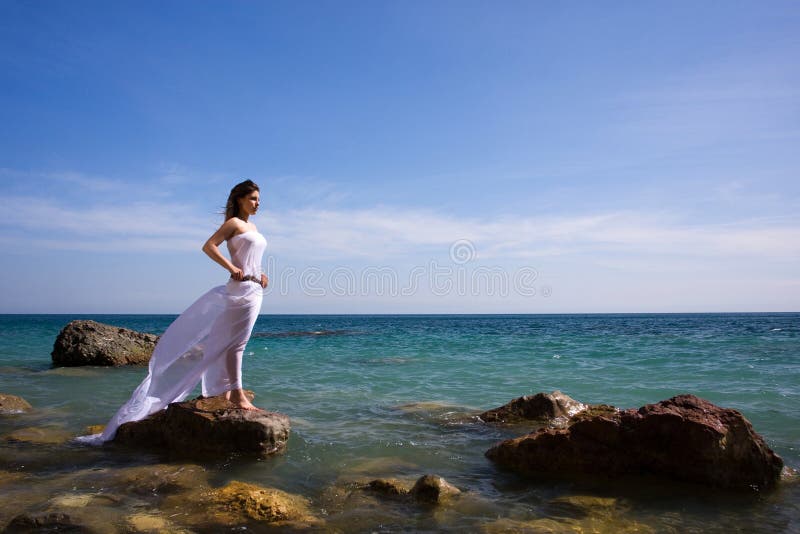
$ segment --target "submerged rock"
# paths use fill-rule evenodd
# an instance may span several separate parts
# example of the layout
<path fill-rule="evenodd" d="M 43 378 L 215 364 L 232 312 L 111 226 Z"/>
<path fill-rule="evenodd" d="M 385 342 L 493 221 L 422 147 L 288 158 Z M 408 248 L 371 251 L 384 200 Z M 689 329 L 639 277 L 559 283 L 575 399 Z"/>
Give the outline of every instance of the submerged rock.
<path fill-rule="evenodd" d="M 488 534 L 513 533 L 557 534 L 578 533 L 612 533 L 616 534 L 635 533 L 642 534 L 656 532 L 653 528 L 634 519 L 630 513 L 631 508 L 629 504 L 616 498 L 587 495 L 564 495 L 550 500 L 535 511 L 532 518 L 518 518 L 506 517 L 485 523 L 480 530 Z"/>
<path fill-rule="evenodd" d="M 15 516 L 2 532 L 7 533 L 27 533 L 57 531 L 63 531 L 83 533 L 90 533 L 96 531 L 75 521 L 67 513 L 53 513 L 37 514 L 29 514 L 25 513 Z"/>
<path fill-rule="evenodd" d="M 127 494 L 165 496 L 189 491 L 208 484 L 208 473 L 202 466 L 191 464 L 155 464 L 115 469 L 111 469 L 100 478 L 104 486 L 112 488 Z"/>
<path fill-rule="evenodd" d="M 28 412 L 32 410 L 32 406 L 24 399 L 18 396 L 0 393 L 0 414 L 4 415 L 11 414 L 16 414 Z"/>
<path fill-rule="evenodd" d="M 396 479 L 375 479 L 366 484 L 363 488 L 364 489 L 379 495 L 390 497 L 395 497 L 407 495 L 409 492 L 409 488 L 403 483 Z"/>
<path fill-rule="evenodd" d="M 692 395 L 682 395 L 641 408 L 618 411 L 607 406 L 579 413 L 571 418 L 566 429 L 541 429 L 525 436 L 500 442 L 486 452 L 486 456 L 499 465 L 527 475 L 622 474 L 648 474 L 734 489 L 771 489 L 779 479 L 783 462 L 766 444 L 739 411 L 720 407 Z"/>
<path fill-rule="evenodd" d="M 461 491 L 441 477 L 437 475 L 427 474 L 418 479 L 413 488 L 411 489 L 410 494 L 417 502 L 429 504 L 440 504 L 461 493 Z"/>
<path fill-rule="evenodd" d="M 144 365 L 148 363 L 159 336 L 87 320 L 74 320 L 67 324 L 57 336 L 51 355 L 53 364 L 59 366 L 71 366 L 94 365 L 101 366 Z"/>
<path fill-rule="evenodd" d="M 73 437 L 72 433 L 61 427 L 46 426 L 40 427 L 28 427 L 15 430 L 3 436 L 3 440 L 11 442 L 22 442 L 34 444 L 45 445 L 61 444 L 69 440 Z"/>
<path fill-rule="evenodd" d="M 380 496 L 393 498 L 400 497 L 409 497 L 418 503 L 433 504 L 440 504 L 452 497 L 462 492 L 439 475 L 427 474 L 419 478 L 410 489 L 405 483 L 396 479 L 375 479 L 366 484 L 358 486 L 358 488 Z"/>
<path fill-rule="evenodd" d="M 264 521 L 272 523 L 284 521 L 307 520 L 311 518 L 308 500 L 303 497 L 272 488 L 267 488 L 238 481 L 234 481 L 215 491 L 214 497 L 217 505 L 224 510 L 218 514 L 228 513 L 234 516 L 244 516 L 255 521 Z"/>
<path fill-rule="evenodd" d="M 12 471 L 0 470 L 0 486 L 17 483 L 25 479 L 27 477 L 24 473 L 17 471 Z"/>
<path fill-rule="evenodd" d="M 113 441 L 119 444 L 136 447 L 165 449 L 177 456 L 191 457 L 237 453 L 249 453 L 264 456 L 283 451 L 290 434 L 290 422 L 288 416 L 275 412 L 245 410 L 237 408 L 222 396 L 205 398 L 201 397 L 189 401 L 170 404 L 167 408 L 139 421 L 125 423 L 120 426 Z"/>
<path fill-rule="evenodd" d="M 128 531 L 135 532 L 180 534 L 189 533 L 189 531 L 181 528 L 158 513 L 139 512 L 131 515 L 125 518 L 125 522 L 128 528 Z"/>
<path fill-rule="evenodd" d="M 94 425 L 90 425 L 86 426 L 82 435 L 90 435 L 95 434 L 102 433 L 105 428 L 105 424 L 96 424 Z"/>
<path fill-rule="evenodd" d="M 191 527 L 199 527 L 205 532 L 215 532 L 237 527 L 255 526 L 266 524 L 270 526 L 302 529 L 311 526 L 318 526 L 323 523 L 311 513 L 308 499 L 276 489 L 238 481 L 233 481 L 220 488 L 197 487 L 194 491 L 181 493 L 167 497 L 160 507 L 163 513 L 177 523 Z"/>
<path fill-rule="evenodd" d="M 480 419 L 486 422 L 507 423 L 517 423 L 529 421 L 548 423 L 560 418 L 564 421 L 588 407 L 557 390 L 550 393 L 538 393 L 534 395 L 526 395 L 513 400 L 503 406 L 479 414 Z"/>

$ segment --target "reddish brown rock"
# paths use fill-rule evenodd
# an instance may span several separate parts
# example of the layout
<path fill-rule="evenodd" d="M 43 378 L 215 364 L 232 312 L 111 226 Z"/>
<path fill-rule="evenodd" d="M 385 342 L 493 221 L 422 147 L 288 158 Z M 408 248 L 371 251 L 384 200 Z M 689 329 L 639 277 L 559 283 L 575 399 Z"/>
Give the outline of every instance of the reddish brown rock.
<path fill-rule="evenodd" d="M 501 466 L 529 475 L 614 474 L 649 474 L 734 489 L 752 488 L 765 490 L 774 487 L 779 479 L 783 462 L 766 444 L 739 411 L 720 407 L 692 395 L 682 395 L 640 408 L 618 411 L 611 409 L 582 412 L 573 417 L 567 429 L 541 429 L 528 435 L 498 443 L 486 452 L 486 456 Z"/>
<path fill-rule="evenodd" d="M 559 418 L 566 419 L 585 409 L 585 405 L 557 390 L 550 393 L 538 393 L 534 395 L 528 395 L 515 399 L 503 406 L 481 413 L 478 418 L 486 422 L 509 423 L 517 423 L 527 421 L 547 422 Z"/>
<path fill-rule="evenodd" d="M 246 453 L 264 456 L 279 452 L 285 449 L 290 430 L 290 421 L 286 415 L 275 412 L 244 410 L 237 408 L 222 396 L 205 398 L 197 398 L 189 401 L 170 404 L 167 408 L 140 421 L 126 423 L 120 426 L 113 441 L 126 446 L 167 450 L 178 456 L 190 457 L 238 453 Z"/>
<path fill-rule="evenodd" d="M 51 356 L 54 366 L 75 366 L 92 365 L 101 366 L 144 365 L 148 363 L 159 336 L 87 320 L 74 320 L 67 324 L 57 336 Z"/>

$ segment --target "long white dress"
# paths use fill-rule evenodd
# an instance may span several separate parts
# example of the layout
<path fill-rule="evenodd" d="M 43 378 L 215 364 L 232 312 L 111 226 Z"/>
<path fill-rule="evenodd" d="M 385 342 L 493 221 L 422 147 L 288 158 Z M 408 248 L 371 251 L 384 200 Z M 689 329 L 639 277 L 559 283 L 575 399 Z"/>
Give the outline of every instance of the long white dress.
<path fill-rule="evenodd" d="M 139 420 L 167 407 L 169 403 L 183 401 L 201 381 L 203 396 L 213 396 L 242 387 L 241 368 L 243 351 L 248 341 L 261 307 L 263 292 L 261 284 L 251 281 L 236 281 L 231 279 L 227 284 L 213 288 L 198 299 L 173 322 L 159 339 L 150 360 L 148 375 L 134 391 L 130 399 L 119 409 L 106 426 L 102 434 L 82 437 L 81 441 L 98 443 L 112 440 L 119 426 L 126 422 Z M 243 270 L 245 275 L 252 275 L 260 279 L 261 269 L 261 258 L 266 247 L 266 239 L 256 231 L 249 231 L 232 236 L 227 242 L 232 263 Z"/>

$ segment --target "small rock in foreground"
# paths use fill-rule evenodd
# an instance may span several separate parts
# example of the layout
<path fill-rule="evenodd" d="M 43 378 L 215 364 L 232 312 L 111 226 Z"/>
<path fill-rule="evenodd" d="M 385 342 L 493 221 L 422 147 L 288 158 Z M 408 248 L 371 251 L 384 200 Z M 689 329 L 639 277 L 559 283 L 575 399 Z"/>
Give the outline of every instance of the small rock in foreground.
<path fill-rule="evenodd" d="M 739 411 L 720 407 L 692 395 L 681 395 L 637 409 L 588 411 L 572 416 L 566 429 L 541 429 L 525 436 L 500 442 L 486 452 L 486 456 L 499 465 L 527 475 L 622 474 L 648 474 L 732 489 L 772 489 L 779 480 L 783 462 L 766 444 Z"/>
<path fill-rule="evenodd" d="M 191 491 L 168 496 L 162 503 L 160 508 L 168 518 L 175 517 L 175 521 L 190 527 L 199 528 L 199 532 L 216 532 L 253 529 L 260 532 L 263 527 L 282 527 L 290 531 L 301 531 L 322 526 L 324 522 L 311 513 L 308 499 L 302 496 L 288 493 L 281 490 L 238 481 L 232 481 L 221 488 L 212 488 L 201 485 Z"/>
<path fill-rule="evenodd" d="M 74 320 L 67 324 L 57 336 L 51 355 L 53 364 L 59 366 L 77 366 L 88 365 L 101 366 L 146 365 L 149 361 L 159 336 L 87 320 Z"/>
<path fill-rule="evenodd" d="M 177 456 L 188 457 L 245 453 L 266 456 L 284 450 L 290 433 L 290 421 L 288 416 L 275 412 L 244 410 L 237 408 L 222 396 L 205 398 L 200 397 L 189 401 L 170 404 L 167 408 L 139 421 L 125 423 L 119 427 L 113 442 L 132 447 L 165 449 Z"/>

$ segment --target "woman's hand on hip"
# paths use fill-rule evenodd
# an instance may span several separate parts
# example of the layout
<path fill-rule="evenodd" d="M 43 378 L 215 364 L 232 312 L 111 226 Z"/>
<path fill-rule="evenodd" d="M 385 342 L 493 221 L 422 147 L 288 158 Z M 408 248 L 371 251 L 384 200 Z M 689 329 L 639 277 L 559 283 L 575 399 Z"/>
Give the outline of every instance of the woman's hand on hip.
<path fill-rule="evenodd" d="M 261 277 L 261 284 L 262 288 L 266 288 L 268 285 L 269 281 L 268 277 L 264 274 L 262 272 Z"/>
<path fill-rule="evenodd" d="M 244 275 L 243 271 L 239 268 L 234 266 L 230 271 L 231 273 L 231 277 L 235 280 L 240 281 L 243 279 Z"/>

